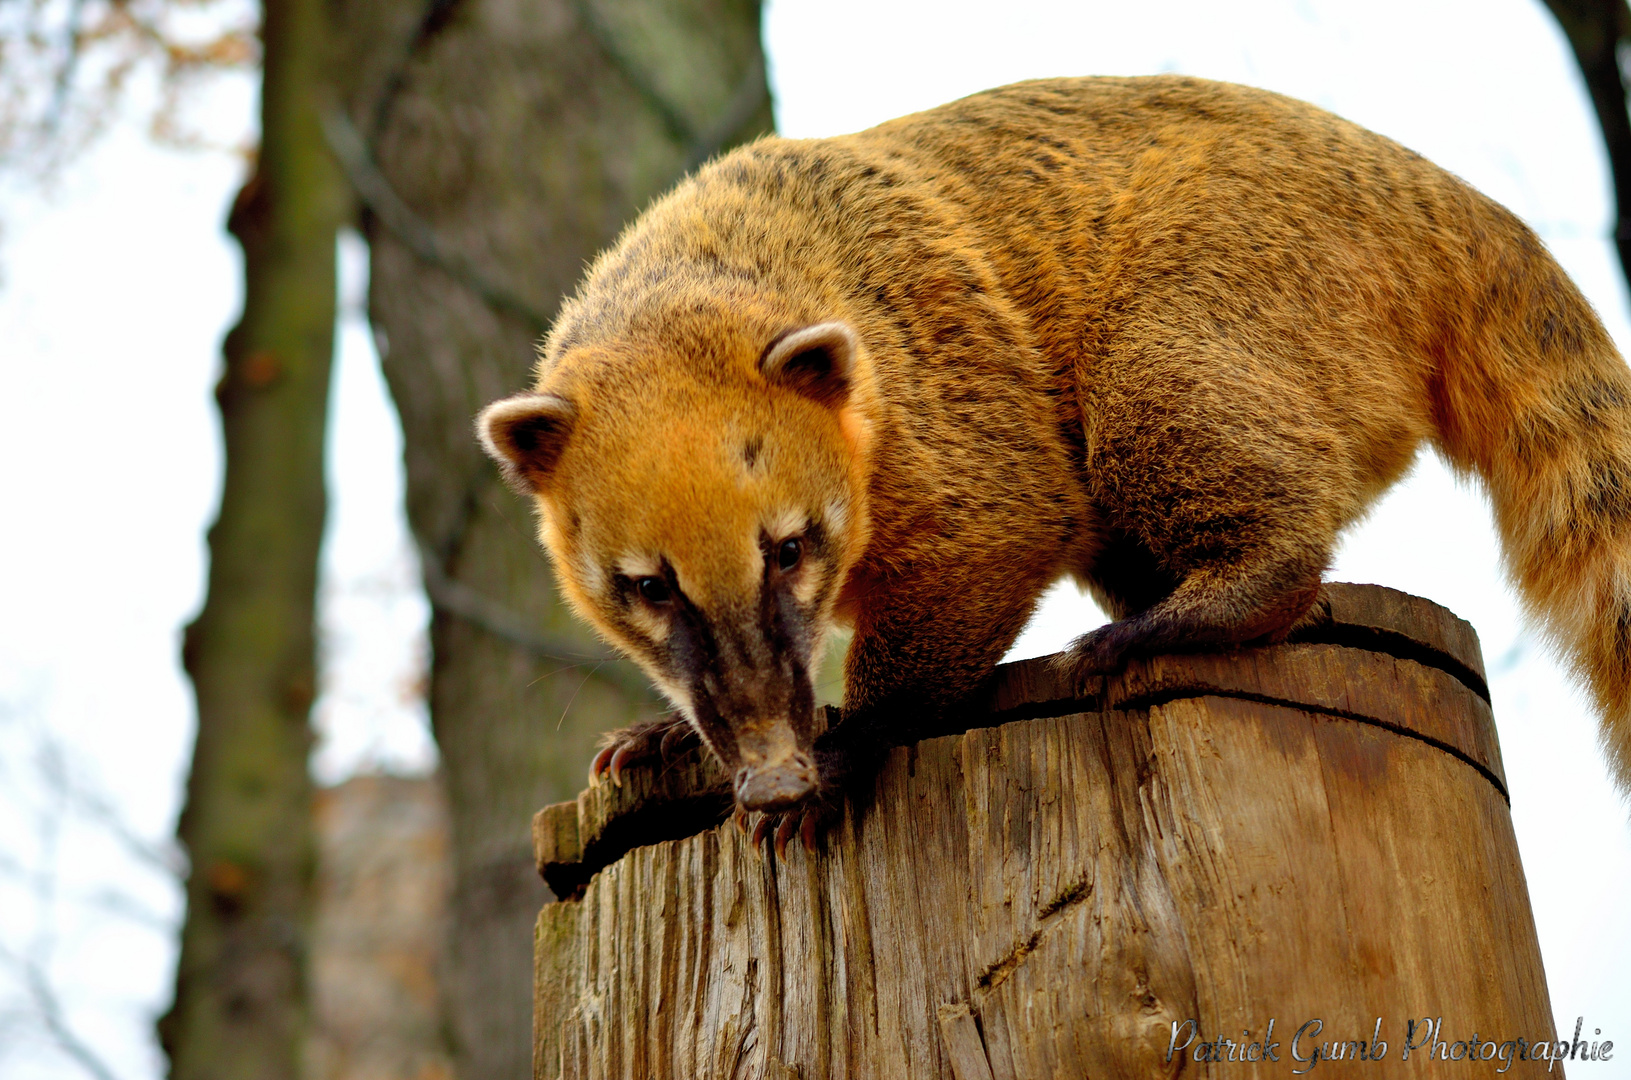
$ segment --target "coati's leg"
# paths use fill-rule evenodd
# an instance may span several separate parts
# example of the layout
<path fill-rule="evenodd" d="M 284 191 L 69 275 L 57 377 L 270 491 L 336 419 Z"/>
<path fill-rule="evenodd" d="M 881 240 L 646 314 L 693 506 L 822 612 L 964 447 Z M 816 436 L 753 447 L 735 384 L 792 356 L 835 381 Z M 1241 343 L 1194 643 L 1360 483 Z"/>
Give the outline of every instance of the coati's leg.
<path fill-rule="evenodd" d="M 844 722 L 832 734 L 853 745 L 868 737 L 888 748 L 937 734 L 944 720 L 981 688 L 1028 621 L 1038 599 L 1060 572 L 1047 553 L 1032 552 L 1026 558 L 1005 550 L 993 558 L 969 558 L 957 567 L 939 567 L 893 578 L 856 617 L 853 637 L 845 662 Z"/>
<path fill-rule="evenodd" d="M 654 762 L 666 764 L 677 760 L 700 745 L 700 740 L 691 724 L 682 714 L 674 712 L 601 735 L 600 748 L 589 766 L 588 779 L 591 786 L 597 786 L 603 776 L 608 776 L 615 785 L 621 785 L 621 772 L 629 766 Z"/>
<path fill-rule="evenodd" d="M 1136 537 L 1118 529 L 1103 529 L 1101 541 L 1097 546 L 1091 568 L 1078 575 L 1078 582 L 1086 588 L 1100 608 L 1114 619 L 1123 619 L 1149 608 L 1172 593 L 1180 580 L 1161 566 L 1149 548 Z"/>
<path fill-rule="evenodd" d="M 1391 462 L 1367 446 L 1362 416 L 1343 411 L 1350 403 L 1329 401 L 1295 356 L 1268 355 L 1155 326 L 1145 326 L 1136 349 L 1106 357 L 1094 401 L 1097 421 L 1087 471 L 1093 501 L 1107 532 L 1093 562 L 1080 572 L 1117 619 L 1073 644 L 1073 662 L 1079 673 L 1114 671 L 1131 655 L 1173 650 L 1217 648 L 1282 638 L 1309 614 L 1340 528 L 1362 511 L 1370 473 Z"/>

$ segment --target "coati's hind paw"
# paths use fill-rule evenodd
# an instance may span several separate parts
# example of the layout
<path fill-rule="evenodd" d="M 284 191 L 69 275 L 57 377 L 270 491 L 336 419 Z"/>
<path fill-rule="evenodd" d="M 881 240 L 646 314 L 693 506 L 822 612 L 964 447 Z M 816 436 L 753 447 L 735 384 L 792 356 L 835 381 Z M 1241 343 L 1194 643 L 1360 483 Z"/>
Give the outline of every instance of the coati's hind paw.
<path fill-rule="evenodd" d="M 825 800 L 817 799 L 788 811 L 758 813 L 751 834 L 751 842 L 755 853 L 761 853 L 765 839 L 771 838 L 775 856 L 785 861 L 788 845 L 795 836 L 799 837 L 807 853 L 813 854 L 817 851 L 821 834 L 837 820 L 839 807 Z M 749 812 L 738 805 L 731 819 L 740 832 L 747 836 Z"/>
<path fill-rule="evenodd" d="M 1257 602 L 1249 616 L 1224 618 L 1193 606 L 1187 611 L 1162 610 L 1170 600 L 1139 614 L 1112 622 L 1076 639 L 1057 663 L 1071 677 L 1117 674 L 1131 659 L 1169 652 L 1221 651 L 1278 643 L 1297 633 L 1314 633 L 1331 618 L 1328 600 L 1323 601 L 1317 575 L 1311 585 Z"/>
<path fill-rule="evenodd" d="M 1054 664 L 1064 674 L 1076 679 L 1089 676 L 1114 674 L 1124 667 L 1130 655 L 1130 644 L 1122 633 L 1117 632 L 1120 623 L 1110 623 L 1075 639 L 1065 651 L 1059 654 Z"/>
<path fill-rule="evenodd" d="M 607 733 L 602 736 L 600 749 L 592 760 L 588 772 L 588 781 L 591 787 L 597 787 L 605 776 L 616 786 L 622 786 L 622 771 L 631 766 L 657 762 L 665 765 L 677 760 L 698 747 L 700 740 L 691 724 L 680 714 L 676 713 Z"/>

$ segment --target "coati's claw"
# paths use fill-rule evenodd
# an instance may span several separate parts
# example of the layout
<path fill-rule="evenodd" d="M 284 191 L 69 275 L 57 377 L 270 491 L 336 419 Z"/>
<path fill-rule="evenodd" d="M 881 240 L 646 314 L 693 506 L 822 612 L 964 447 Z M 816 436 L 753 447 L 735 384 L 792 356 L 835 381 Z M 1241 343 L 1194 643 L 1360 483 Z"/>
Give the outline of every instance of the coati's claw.
<path fill-rule="evenodd" d="M 734 808 L 731 819 L 732 823 L 740 834 L 744 836 L 748 835 L 748 812 L 738 803 Z"/>
<path fill-rule="evenodd" d="M 662 736 L 659 745 L 659 753 L 664 762 L 674 760 L 700 743 L 694 730 L 689 723 L 672 725 Z"/>
<path fill-rule="evenodd" d="M 591 788 L 597 788 L 600 784 L 602 775 L 614 754 L 619 748 L 617 743 L 610 743 L 600 749 L 592 760 L 588 772 L 588 782 Z"/>
<path fill-rule="evenodd" d="M 811 804 L 788 811 L 758 814 L 750 842 L 755 853 L 762 856 L 764 842 L 769 839 L 777 859 L 786 860 L 788 843 L 797 835 L 807 853 L 814 855 L 818 850 L 818 839 L 822 826 L 829 816 L 827 807 Z M 739 827 L 746 831 L 745 824 L 746 813 L 738 807 Z"/>
<path fill-rule="evenodd" d="M 752 846 L 756 853 L 760 853 L 764 839 L 772 833 L 772 828 L 779 815 L 768 813 L 760 813 L 757 817 L 751 838 Z"/>
<path fill-rule="evenodd" d="M 602 745 L 592 760 L 589 769 L 589 785 L 596 788 L 607 777 L 614 786 L 622 786 L 624 770 L 651 761 L 669 762 L 678 759 L 700 743 L 688 720 L 675 714 L 609 733 L 602 737 Z"/>
<path fill-rule="evenodd" d="M 795 832 L 801 831 L 800 825 L 806 815 L 800 810 L 783 815 L 775 836 L 774 847 L 778 858 L 785 861 L 787 844 Z"/>
<path fill-rule="evenodd" d="M 622 787 L 622 772 L 625 765 L 647 756 L 644 752 L 645 748 L 631 741 L 618 746 L 610 758 L 607 772 L 614 786 Z"/>

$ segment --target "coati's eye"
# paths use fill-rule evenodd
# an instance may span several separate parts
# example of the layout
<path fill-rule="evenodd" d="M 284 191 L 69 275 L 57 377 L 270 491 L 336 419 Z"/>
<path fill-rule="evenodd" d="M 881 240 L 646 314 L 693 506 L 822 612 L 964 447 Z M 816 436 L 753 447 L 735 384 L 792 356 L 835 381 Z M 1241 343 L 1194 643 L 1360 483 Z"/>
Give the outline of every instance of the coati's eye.
<path fill-rule="evenodd" d="M 637 579 L 635 583 L 637 591 L 646 602 L 655 605 L 667 604 L 671 598 L 671 593 L 667 584 L 661 577 L 653 576 L 645 576 Z"/>
<path fill-rule="evenodd" d="M 776 550 L 776 561 L 779 570 L 784 573 L 790 572 L 798 566 L 802 558 L 803 548 L 803 543 L 800 538 L 794 537 L 783 541 Z"/>

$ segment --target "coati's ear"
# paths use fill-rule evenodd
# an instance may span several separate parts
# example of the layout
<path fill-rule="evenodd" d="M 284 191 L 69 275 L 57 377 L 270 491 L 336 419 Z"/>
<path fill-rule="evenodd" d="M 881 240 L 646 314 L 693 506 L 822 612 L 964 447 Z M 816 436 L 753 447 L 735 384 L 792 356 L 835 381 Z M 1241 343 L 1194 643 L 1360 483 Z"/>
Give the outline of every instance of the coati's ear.
<path fill-rule="evenodd" d="M 527 393 L 495 402 L 482 411 L 477 420 L 477 431 L 484 449 L 498 464 L 507 482 L 522 494 L 536 493 L 544 488 L 569 438 L 575 417 L 575 409 L 569 401 L 554 395 Z"/>
<path fill-rule="evenodd" d="M 784 333 L 768 346 L 760 362 L 760 370 L 770 382 L 784 386 L 828 408 L 840 408 L 848 400 L 859 345 L 857 335 L 846 323 L 834 321 L 814 325 Z"/>

